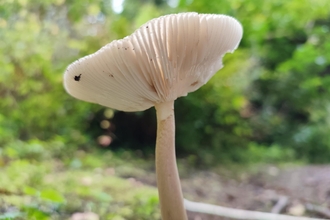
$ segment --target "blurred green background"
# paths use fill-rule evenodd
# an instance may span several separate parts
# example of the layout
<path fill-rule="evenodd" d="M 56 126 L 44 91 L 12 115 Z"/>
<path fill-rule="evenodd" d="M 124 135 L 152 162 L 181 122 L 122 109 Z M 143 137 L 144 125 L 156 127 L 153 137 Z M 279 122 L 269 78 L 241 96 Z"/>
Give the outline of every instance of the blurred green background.
<path fill-rule="evenodd" d="M 156 124 L 154 109 L 135 113 L 124 113 L 74 99 L 65 92 L 62 84 L 64 71 L 70 63 L 81 57 L 92 53 L 113 40 L 127 36 L 148 20 L 165 14 L 191 11 L 232 15 L 244 26 L 244 36 L 238 50 L 224 57 L 224 67 L 204 86 L 197 91 L 177 100 L 175 104 L 176 114 L 176 135 L 177 155 L 193 167 L 211 167 L 219 164 L 300 161 L 307 163 L 330 163 L 330 0 L 276 0 L 272 1 L 254 0 L 167 0 L 43 0 L 0 0 L 0 171 L 0 197 L 6 195 L 8 200 L 0 201 L 0 219 L 6 215 L 20 216 L 29 212 L 32 220 L 37 212 L 45 219 L 52 217 L 55 209 L 59 213 L 67 195 L 72 189 L 59 193 L 62 182 L 48 188 L 42 179 L 44 174 L 57 170 L 73 169 L 79 177 L 79 168 L 91 168 L 123 164 L 130 160 L 152 160 L 155 142 Z M 83 196 L 100 196 L 102 204 L 116 199 L 95 191 Z M 72 213 L 84 205 L 76 199 L 78 204 L 73 203 L 63 213 Z M 147 202 L 152 207 L 159 202 L 154 194 Z M 22 202 L 17 196 L 22 193 L 30 198 Z M 26 175 L 25 179 L 16 178 L 21 169 Z M 134 195 L 133 204 L 141 202 L 138 195 Z M 45 198 L 52 205 L 41 208 Z M 8 205 L 16 207 L 14 212 L 8 210 Z M 27 201 L 37 206 L 25 206 Z M 120 215 L 130 220 L 128 213 Z M 140 219 L 151 214 L 142 213 Z"/>

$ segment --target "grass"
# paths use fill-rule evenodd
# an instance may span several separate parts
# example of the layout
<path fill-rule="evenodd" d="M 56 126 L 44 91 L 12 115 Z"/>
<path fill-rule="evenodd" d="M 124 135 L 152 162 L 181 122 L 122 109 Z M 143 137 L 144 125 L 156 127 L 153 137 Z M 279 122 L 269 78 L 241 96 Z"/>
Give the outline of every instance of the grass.
<path fill-rule="evenodd" d="M 25 142 L 15 140 L 0 147 L 0 219 L 13 220 L 82 220 L 73 216 L 78 213 L 95 213 L 97 217 L 83 218 L 89 220 L 145 220 L 160 219 L 159 205 L 157 189 L 152 187 L 155 183 L 154 160 L 141 160 L 139 156 L 135 157 L 133 153 L 125 151 L 115 154 L 108 150 L 101 150 L 91 144 L 89 146 L 83 145 L 77 149 L 78 143 L 67 143 L 61 136 L 47 142 L 32 140 Z M 240 182 L 245 182 L 255 176 L 259 176 L 260 170 L 269 169 L 269 163 L 263 164 L 264 160 L 284 165 L 275 147 L 269 155 L 262 148 L 259 152 L 256 147 L 252 149 L 251 163 L 243 164 L 228 164 L 214 167 L 210 170 L 223 178 L 207 179 L 208 184 L 214 186 L 215 193 L 219 193 L 220 181 L 222 179 L 222 184 L 227 187 L 226 180 L 236 179 Z M 196 189 L 205 190 L 205 197 L 209 189 L 200 188 L 200 184 L 205 180 L 205 175 L 197 176 L 194 161 L 188 158 L 177 161 L 182 178 L 186 180 L 186 193 L 188 197 L 196 194 Z M 261 155 L 266 155 L 265 159 L 260 159 Z M 137 179 L 149 184 L 140 183 Z M 198 201 L 202 198 L 194 198 Z M 210 197 L 217 195 L 213 193 Z M 203 198 L 206 202 L 208 198 Z M 198 184 L 194 183 L 195 179 Z"/>
<path fill-rule="evenodd" d="M 89 153 L 81 150 L 75 151 L 68 150 L 69 154 L 58 155 L 57 149 L 58 141 L 51 143 L 46 143 L 38 141 L 33 141 L 28 143 L 18 142 L 8 147 L 0 149 L 0 219 L 5 219 L 56 220 L 72 219 L 73 213 L 83 213 L 92 212 L 97 214 L 100 219 L 128 220 L 133 219 L 161 219 L 158 207 L 158 196 L 156 188 L 145 185 L 131 177 L 130 174 L 139 175 L 145 175 L 145 171 L 139 167 L 143 168 L 147 165 L 135 160 L 126 161 L 117 157 L 111 151 L 101 152 L 95 150 Z"/>

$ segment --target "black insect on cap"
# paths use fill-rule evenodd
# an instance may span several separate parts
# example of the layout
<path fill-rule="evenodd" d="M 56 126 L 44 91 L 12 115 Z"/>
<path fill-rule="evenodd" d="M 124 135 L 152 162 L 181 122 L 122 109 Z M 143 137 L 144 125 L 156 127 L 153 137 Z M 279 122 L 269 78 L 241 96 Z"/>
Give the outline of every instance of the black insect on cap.
<path fill-rule="evenodd" d="M 77 76 L 74 76 L 74 80 L 76 81 L 80 81 L 81 75 L 81 74 Z"/>

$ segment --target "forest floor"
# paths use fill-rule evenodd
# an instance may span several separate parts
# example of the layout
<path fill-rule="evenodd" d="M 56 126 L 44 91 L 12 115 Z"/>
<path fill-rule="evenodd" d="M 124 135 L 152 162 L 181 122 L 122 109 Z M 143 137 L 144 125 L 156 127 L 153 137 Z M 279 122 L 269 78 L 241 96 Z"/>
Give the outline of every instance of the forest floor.
<path fill-rule="evenodd" d="M 155 173 L 153 160 L 136 159 L 134 155 L 129 154 L 115 155 L 111 151 L 87 153 L 82 150 L 57 158 L 40 144 L 39 151 L 22 154 L 7 154 L 12 156 L 0 156 L 0 219 L 21 220 L 31 219 L 46 220 L 109 220 L 147 220 L 160 219 Z M 191 168 L 184 159 L 178 161 L 184 197 L 190 201 L 206 203 L 232 208 L 266 212 L 275 212 L 283 214 L 330 219 L 330 165 L 279 164 L 228 165 L 210 169 L 199 169 Z M 189 220 L 227 220 L 228 218 L 197 213 L 188 212 Z"/>
<path fill-rule="evenodd" d="M 297 216 L 301 216 L 330 219 L 330 165 L 292 165 L 256 165 L 250 166 L 243 170 L 241 166 L 224 169 L 226 168 L 213 169 L 213 171 L 205 170 L 191 170 L 183 172 L 181 179 L 184 194 L 185 198 L 192 201 L 213 204 L 226 207 L 248 210 L 278 213 Z M 224 220 L 228 218 L 197 213 L 189 212 L 189 220 Z M 154 173 L 149 172 L 147 176 L 139 176 L 133 177 L 145 184 L 154 186 L 156 185 Z"/>

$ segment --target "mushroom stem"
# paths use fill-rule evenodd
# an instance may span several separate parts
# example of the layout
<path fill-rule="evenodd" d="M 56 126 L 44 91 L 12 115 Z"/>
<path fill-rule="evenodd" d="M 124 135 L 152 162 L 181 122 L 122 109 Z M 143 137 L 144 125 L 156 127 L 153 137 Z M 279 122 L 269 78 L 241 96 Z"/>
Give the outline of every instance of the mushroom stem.
<path fill-rule="evenodd" d="M 171 102 L 166 102 L 155 105 L 157 117 L 157 129 L 156 152 L 156 163 L 157 183 L 159 195 L 162 219 L 165 220 L 186 220 L 187 218 L 185 208 L 184 208 L 182 191 L 180 181 L 176 162 L 175 147 L 175 131 L 174 108 L 174 101 L 169 101 Z"/>

